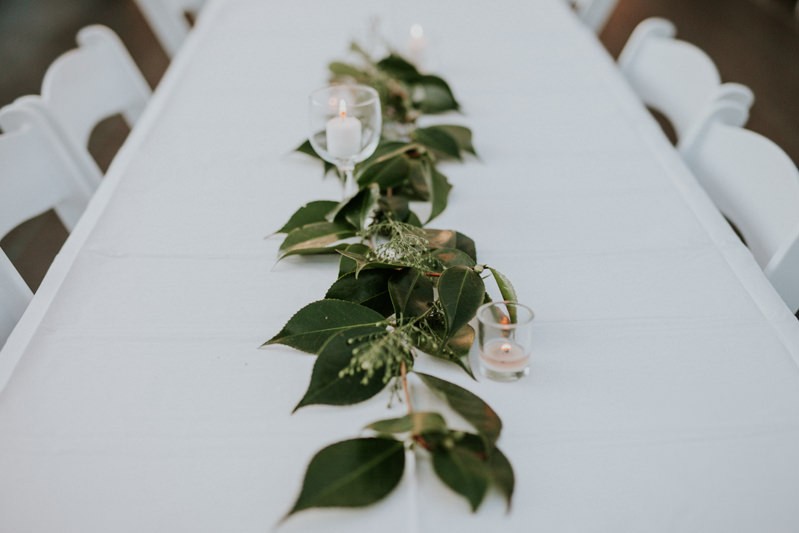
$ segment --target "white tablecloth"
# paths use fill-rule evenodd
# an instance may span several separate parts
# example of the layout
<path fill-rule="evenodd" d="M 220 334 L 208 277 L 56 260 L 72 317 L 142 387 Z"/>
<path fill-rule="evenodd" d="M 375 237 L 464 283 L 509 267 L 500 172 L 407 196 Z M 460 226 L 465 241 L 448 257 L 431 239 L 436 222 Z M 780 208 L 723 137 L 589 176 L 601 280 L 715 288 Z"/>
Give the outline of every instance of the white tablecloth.
<path fill-rule="evenodd" d="M 307 93 L 325 83 L 325 62 L 344 56 L 349 39 L 364 36 L 371 15 L 381 15 L 384 34 L 395 38 L 417 21 L 430 39 L 428 63 L 451 82 L 465 114 L 446 118 L 472 127 L 481 160 L 443 168 L 455 186 L 449 208 L 433 227 L 455 228 L 476 239 L 479 259 L 504 271 L 537 314 L 535 355 L 530 378 L 513 384 L 471 381 L 454 368 L 420 359 L 419 367 L 474 390 L 497 410 L 506 426 L 499 444 L 515 466 L 518 482 L 514 508 L 508 516 L 495 493 L 474 516 L 465 501 L 441 486 L 424 456 L 396 492 L 371 509 L 306 511 L 284 523 L 280 531 L 322 531 L 709 532 L 799 532 L 799 326 L 623 81 L 608 55 L 559 0 L 504 2 L 407 2 L 212 0 L 15 333 L 0 355 L 0 377 L 8 381 L 0 399 L 0 531 L 11 533 L 267 532 L 294 502 L 309 457 L 328 443 L 358 435 L 365 423 L 402 412 L 386 410 L 386 395 L 352 408 L 310 407 L 290 415 L 308 381 L 314 358 L 281 346 L 257 350 L 300 306 L 322 297 L 336 275 L 336 260 L 291 258 L 275 264 L 279 239 L 264 239 L 304 202 L 339 196 L 338 184 L 321 180 L 319 165 L 290 151 L 306 136 Z"/>

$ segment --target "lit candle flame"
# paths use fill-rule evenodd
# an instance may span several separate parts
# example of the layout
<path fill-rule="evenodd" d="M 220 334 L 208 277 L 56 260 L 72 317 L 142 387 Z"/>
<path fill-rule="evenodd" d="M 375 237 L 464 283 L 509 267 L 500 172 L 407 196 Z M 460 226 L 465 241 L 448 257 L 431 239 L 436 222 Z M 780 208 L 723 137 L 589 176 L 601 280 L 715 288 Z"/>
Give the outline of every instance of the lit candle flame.
<path fill-rule="evenodd" d="M 342 99 L 342 100 L 339 101 L 339 116 L 342 118 L 346 118 L 347 114 L 347 108 L 346 101 Z"/>
<path fill-rule="evenodd" d="M 500 350 L 504 353 L 506 354 L 511 352 L 512 348 L 512 345 L 509 343 L 504 343 L 500 346 Z"/>
<path fill-rule="evenodd" d="M 423 38 L 424 34 L 423 27 L 419 24 L 413 24 L 410 29 L 410 34 L 413 39 L 419 39 Z"/>

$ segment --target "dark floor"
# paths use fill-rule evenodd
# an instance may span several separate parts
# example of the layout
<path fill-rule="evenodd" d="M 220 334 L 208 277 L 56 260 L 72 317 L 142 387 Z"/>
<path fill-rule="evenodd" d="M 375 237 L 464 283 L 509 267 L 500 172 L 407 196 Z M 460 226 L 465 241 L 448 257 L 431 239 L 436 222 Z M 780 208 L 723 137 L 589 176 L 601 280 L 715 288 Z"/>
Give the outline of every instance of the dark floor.
<path fill-rule="evenodd" d="M 799 161 L 799 24 L 793 14 L 794 0 L 619 0 L 619 4 L 601 36 L 602 41 L 615 57 L 637 23 L 650 16 L 667 17 L 677 25 L 680 38 L 697 44 L 713 57 L 725 81 L 736 81 L 750 86 L 757 97 L 748 127 L 769 137 L 782 146 L 795 162 Z M 87 24 L 105 24 L 118 33 L 152 86 L 156 85 L 168 63 L 167 59 L 132 0 L 0 0 L 0 107 L 24 94 L 37 93 L 46 68 L 60 53 L 73 47 L 75 32 Z M 57 218 L 50 212 L 24 224 L 1 240 L 0 245 L 32 288 L 37 288 L 48 267 L 67 235 Z M 127 131 L 120 120 L 110 120 L 94 131 L 90 149 L 105 169 Z"/>

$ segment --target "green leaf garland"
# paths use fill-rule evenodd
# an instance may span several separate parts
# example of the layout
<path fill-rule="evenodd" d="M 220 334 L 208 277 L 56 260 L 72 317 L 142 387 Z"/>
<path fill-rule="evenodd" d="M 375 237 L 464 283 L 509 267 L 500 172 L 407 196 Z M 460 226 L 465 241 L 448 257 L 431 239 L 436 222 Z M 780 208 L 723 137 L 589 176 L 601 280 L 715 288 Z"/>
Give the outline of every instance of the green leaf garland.
<path fill-rule="evenodd" d="M 355 167 L 354 175 L 360 191 L 345 201 L 314 200 L 298 209 L 276 233 L 286 234 L 279 248 L 279 259 L 293 255 L 340 254 L 338 277 L 328 289 L 325 298 L 302 307 L 266 345 L 280 344 L 317 355 L 308 386 L 294 410 L 313 405 L 350 405 L 368 400 L 388 389 L 392 400 L 403 397 L 409 412 L 403 416 L 377 421 L 365 427 L 376 436 L 342 441 L 322 449 L 310 460 L 298 498 L 286 516 L 314 507 L 361 507 L 380 501 L 400 483 L 407 454 L 424 450 L 431 455 L 433 470 L 446 486 L 465 498 L 473 512 L 479 508 L 492 484 L 505 497 L 509 510 L 516 481 L 511 464 L 497 446 L 503 423 L 491 407 L 469 390 L 439 378 L 414 371 L 414 361 L 422 353 L 451 362 L 473 378 L 468 357 L 476 335 L 471 323 L 480 304 L 490 300 L 481 273 L 492 275 L 503 299 L 516 300 L 516 293 L 509 279 L 494 268 L 478 264 L 474 240 L 456 230 L 427 228 L 411 209 L 411 201 L 430 202 L 429 223 L 447 209 L 452 183 L 438 168 L 439 161 L 462 162 L 477 155 L 469 127 L 445 124 L 415 127 L 420 115 L 459 111 L 460 106 L 448 84 L 438 76 L 423 72 L 396 52 L 376 61 L 354 42 L 351 47 L 361 63 L 332 62 L 329 66 L 332 81 L 368 84 L 378 90 L 383 108 L 384 135 L 373 155 Z M 414 411 L 407 377 L 414 374 L 477 431 L 471 433 L 450 427 L 442 413 Z M 297 150 L 320 160 L 307 140 Z M 334 168 L 325 162 L 325 175 Z"/>

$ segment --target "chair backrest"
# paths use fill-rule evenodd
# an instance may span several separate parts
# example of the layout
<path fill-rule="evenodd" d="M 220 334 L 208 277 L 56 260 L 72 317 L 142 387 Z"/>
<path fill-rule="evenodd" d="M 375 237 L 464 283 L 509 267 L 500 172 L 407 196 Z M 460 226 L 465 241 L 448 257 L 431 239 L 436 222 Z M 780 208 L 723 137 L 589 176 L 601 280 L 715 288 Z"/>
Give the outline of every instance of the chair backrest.
<path fill-rule="evenodd" d="M 52 126 L 52 122 L 35 108 L 18 101 L 0 109 L 0 126 L 4 133 L 0 134 L 0 237 L 4 235 L 22 222 L 53 207 L 69 231 L 79 219 L 100 180 L 100 174 L 85 164 L 85 160 L 77 159 Z"/>
<path fill-rule="evenodd" d="M 573 4 L 579 16 L 583 22 L 597 33 L 602 30 L 610 17 L 618 1 L 619 0 L 573 0 Z"/>
<path fill-rule="evenodd" d="M 57 127 L 66 136 L 67 141 L 85 149 L 92 131 L 101 120 L 120 113 L 131 127 L 144 109 L 151 94 L 151 90 L 118 36 L 106 26 L 95 25 L 83 28 L 77 35 L 78 48 L 68 51 L 55 60 L 45 74 L 40 97 L 25 96 L 21 100 L 30 100 L 29 105 L 42 105 L 53 118 Z"/>
<path fill-rule="evenodd" d="M 690 143 L 683 147 L 683 157 L 718 208 L 738 229 L 764 272 L 794 313 L 799 309 L 799 170 L 782 149 L 766 137 L 740 127 L 736 115 L 739 111 L 729 101 L 715 105 L 708 121 Z"/>
<path fill-rule="evenodd" d="M 649 18 L 640 23 L 632 33 L 618 59 L 619 67 L 636 93 L 646 105 L 662 113 L 672 123 L 679 142 L 690 134 L 692 129 L 698 128 L 707 115 L 714 102 L 722 100 L 737 103 L 747 112 L 754 99 L 752 92 L 745 86 L 733 83 L 722 84 L 719 73 L 712 59 L 698 47 L 690 43 L 675 39 L 676 29 L 670 21 L 660 18 Z"/>
<path fill-rule="evenodd" d="M 190 27 L 186 17 L 186 13 L 197 14 L 206 0 L 136 0 L 137 4 L 168 56 L 173 57 L 180 47 L 190 31 Z"/>
<path fill-rule="evenodd" d="M 24 312 L 32 296 L 31 291 L 19 275 L 17 271 L 4 252 L 0 249 L 0 349 L 4 345 L 9 335 Z"/>

